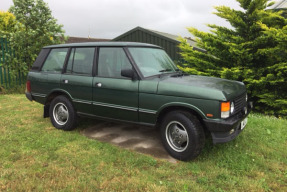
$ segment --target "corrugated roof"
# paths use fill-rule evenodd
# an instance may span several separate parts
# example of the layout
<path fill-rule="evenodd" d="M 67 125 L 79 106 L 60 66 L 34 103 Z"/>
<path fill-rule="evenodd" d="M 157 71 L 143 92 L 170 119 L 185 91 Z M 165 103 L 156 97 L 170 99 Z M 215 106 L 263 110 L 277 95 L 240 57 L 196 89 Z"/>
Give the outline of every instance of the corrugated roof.
<path fill-rule="evenodd" d="M 160 32 L 153 30 L 147 29 L 145 29 L 150 31 L 156 33 L 162 36 L 164 36 L 168 38 L 172 39 L 178 42 L 179 43 L 181 42 L 178 40 L 179 38 L 180 37 L 175 35 L 162 32 Z M 196 41 L 190 38 L 185 38 L 190 45 L 194 47 L 196 46 Z"/>
<path fill-rule="evenodd" d="M 165 39 L 176 43 L 180 43 L 179 38 L 179 36 L 167 33 L 157 31 L 149 29 L 143 28 L 138 26 L 138 27 L 135 28 L 113 39 L 113 40 L 117 40 L 122 38 L 122 37 L 135 31 L 138 30 L 145 31 L 143 32 L 149 33 L 156 36 L 160 36 L 161 38 L 165 38 Z M 190 38 L 185 38 L 190 45 L 194 47 L 196 47 L 196 41 Z"/>

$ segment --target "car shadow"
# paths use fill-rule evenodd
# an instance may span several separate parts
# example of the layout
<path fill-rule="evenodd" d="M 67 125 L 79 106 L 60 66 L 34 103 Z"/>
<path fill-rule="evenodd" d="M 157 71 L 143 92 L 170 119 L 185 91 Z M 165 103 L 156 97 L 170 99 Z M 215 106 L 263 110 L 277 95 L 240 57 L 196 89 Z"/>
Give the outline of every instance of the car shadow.
<path fill-rule="evenodd" d="M 81 118 L 79 124 L 80 133 L 88 138 L 97 140 L 103 142 L 109 143 L 126 149 L 138 152 L 144 154 L 152 156 L 152 157 L 168 161 L 174 163 L 178 162 L 178 160 L 170 156 L 163 146 L 161 139 L 159 130 L 153 127 L 129 124 L 111 122 L 99 120 L 85 118 Z M 216 151 L 212 142 L 211 136 L 206 134 L 206 140 L 205 145 L 201 154 L 194 161 L 200 160 L 200 161 L 211 158 Z"/>
<path fill-rule="evenodd" d="M 97 140 L 102 142 L 106 142 L 126 149 L 138 152 L 144 154 L 149 155 L 156 158 L 166 160 L 173 163 L 177 163 L 177 160 L 170 156 L 164 148 L 161 142 L 160 135 L 158 129 L 152 127 L 129 124 L 117 123 L 98 120 L 82 119 L 81 117 L 80 124 L 81 124 L 80 133 L 85 136 L 89 138 Z"/>

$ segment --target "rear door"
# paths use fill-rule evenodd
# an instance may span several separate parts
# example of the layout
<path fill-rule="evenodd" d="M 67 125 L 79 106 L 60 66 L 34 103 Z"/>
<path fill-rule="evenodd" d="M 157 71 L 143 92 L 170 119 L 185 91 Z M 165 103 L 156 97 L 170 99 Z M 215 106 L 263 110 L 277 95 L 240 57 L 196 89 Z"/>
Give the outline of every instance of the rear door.
<path fill-rule="evenodd" d="M 92 87 L 93 79 L 92 74 L 94 62 L 95 51 L 95 47 L 80 47 L 78 48 L 72 48 L 70 54 L 65 72 L 62 74 L 61 81 L 61 89 L 66 91 L 71 97 L 73 101 L 75 107 L 78 112 L 87 113 L 92 113 Z"/>
<path fill-rule="evenodd" d="M 30 76 L 32 93 L 33 97 L 38 101 L 40 100 L 43 102 L 47 99 L 45 99 L 52 90 L 60 88 L 60 84 L 61 74 L 68 51 L 68 48 L 57 48 L 49 50 L 49 54 L 44 62 L 40 72 L 30 72 Z M 37 67 L 40 68 L 40 66 Z"/>
<path fill-rule="evenodd" d="M 132 69 L 132 66 L 123 48 L 121 47 L 100 47 L 98 54 L 98 63 L 97 74 L 93 81 L 93 111 L 94 115 L 103 117 L 107 117 L 113 119 L 117 119 L 136 122 L 138 119 L 138 100 L 139 80 L 132 80 L 121 76 L 121 69 Z"/>

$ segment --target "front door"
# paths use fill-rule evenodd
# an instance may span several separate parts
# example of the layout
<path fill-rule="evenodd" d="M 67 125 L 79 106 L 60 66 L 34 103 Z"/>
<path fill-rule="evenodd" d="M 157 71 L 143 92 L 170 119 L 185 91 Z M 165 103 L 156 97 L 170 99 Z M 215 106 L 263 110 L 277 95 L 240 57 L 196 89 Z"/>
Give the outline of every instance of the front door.
<path fill-rule="evenodd" d="M 107 117 L 113 119 L 117 119 L 134 122 L 138 121 L 138 94 L 139 80 L 132 80 L 121 76 L 121 69 L 132 69 L 132 66 L 123 48 L 117 47 L 101 47 L 99 50 L 97 75 L 93 81 L 93 111 L 94 115 L 102 117 Z"/>

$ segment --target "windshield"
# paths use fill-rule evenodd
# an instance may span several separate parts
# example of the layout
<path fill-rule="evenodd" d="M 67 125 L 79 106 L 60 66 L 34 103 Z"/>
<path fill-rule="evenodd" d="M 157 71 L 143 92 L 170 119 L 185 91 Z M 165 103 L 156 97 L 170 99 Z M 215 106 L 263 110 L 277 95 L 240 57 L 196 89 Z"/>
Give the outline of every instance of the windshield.
<path fill-rule="evenodd" d="M 155 48 L 140 48 L 132 47 L 134 48 L 129 48 L 129 51 L 144 77 L 145 77 L 166 73 L 176 72 L 177 68 L 173 62 L 164 50 Z"/>

